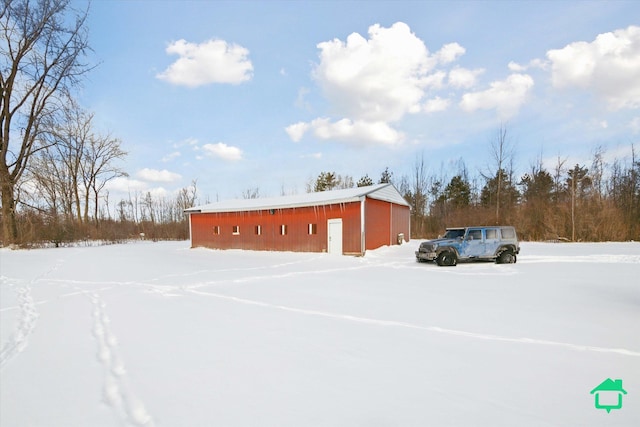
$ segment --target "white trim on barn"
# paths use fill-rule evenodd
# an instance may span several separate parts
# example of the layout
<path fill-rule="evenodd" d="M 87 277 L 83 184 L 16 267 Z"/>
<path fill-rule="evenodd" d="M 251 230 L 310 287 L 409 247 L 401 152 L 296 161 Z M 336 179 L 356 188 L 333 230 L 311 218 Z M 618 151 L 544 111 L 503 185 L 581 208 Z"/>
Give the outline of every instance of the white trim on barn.
<path fill-rule="evenodd" d="M 410 206 L 399 192 L 391 183 L 354 188 L 310 193 L 298 195 L 265 198 L 228 200 L 190 208 L 185 210 L 185 213 L 234 212 L 263 210 L 268 209 L 281 209 L 301 207 L 318 206 L 340 203 L 345 203 L 361 201 L 368 197 L 405 206 Z"/>

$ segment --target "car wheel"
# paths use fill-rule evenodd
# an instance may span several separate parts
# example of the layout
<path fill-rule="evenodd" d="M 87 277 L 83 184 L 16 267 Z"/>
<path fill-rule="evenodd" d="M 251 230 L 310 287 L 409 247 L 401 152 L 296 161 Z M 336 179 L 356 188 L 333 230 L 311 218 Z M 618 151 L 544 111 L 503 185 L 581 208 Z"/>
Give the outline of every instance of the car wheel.
<path fill-rule="evenodd" d="M 440 253 L 437 258 L 436 261 L 439 266 L 456 266 L 457 264 L 457 258 L 455 254 L 452 252 L 446 251 Z"/>
<path fill-rule="evenodd" d="M 505 250 L 498 256 L 497 261 L 500 264 L 507 264 L 516 263 L 516 255 L 510 250 Z"/>

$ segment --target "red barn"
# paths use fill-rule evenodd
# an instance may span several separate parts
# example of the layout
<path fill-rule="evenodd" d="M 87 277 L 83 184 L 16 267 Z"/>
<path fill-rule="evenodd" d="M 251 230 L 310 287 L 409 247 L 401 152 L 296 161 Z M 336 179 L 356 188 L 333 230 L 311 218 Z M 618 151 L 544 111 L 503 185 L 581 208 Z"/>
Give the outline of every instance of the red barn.
<path fill-rule="evenodd" d="M 271 198 L 231 200 L 190 208 L 185 211 L 189 216 L 191 246 L 221 249 L 237 249 L 282 251 L 325 252 L 341 254 L 363 255 L 366 250 L 408 241 L 410 237 L 410 209 L 408 204 L 392 184 L 379 184 L 371 186 Z"/>

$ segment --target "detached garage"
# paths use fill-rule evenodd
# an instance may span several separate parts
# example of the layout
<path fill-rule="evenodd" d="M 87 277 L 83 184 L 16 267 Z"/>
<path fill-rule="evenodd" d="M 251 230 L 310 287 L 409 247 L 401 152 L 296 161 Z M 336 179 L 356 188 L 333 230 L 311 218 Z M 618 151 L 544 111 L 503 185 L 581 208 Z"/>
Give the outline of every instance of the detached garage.
<path fill-rule="evenodd" d="M 185 211 L 189 216 L 191 246 L 221 249 L 237 249 L 279 251 L 326 252 L 339 254 L 362 255 L 368 250 L 410 240 L 410 209 L 408 204 L 392 184 L 379 184 L 370 186 L 273 198 L 232 200 L 194 207 Z"/>

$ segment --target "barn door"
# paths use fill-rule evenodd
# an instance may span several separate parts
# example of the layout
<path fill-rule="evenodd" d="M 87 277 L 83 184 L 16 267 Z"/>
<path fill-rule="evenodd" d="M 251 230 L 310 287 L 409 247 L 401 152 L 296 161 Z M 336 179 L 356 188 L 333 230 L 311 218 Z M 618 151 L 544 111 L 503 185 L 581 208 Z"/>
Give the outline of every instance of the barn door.
<path fill-rule="evenodd" d="M 328 253 L 342 255 L 342 219 L 341 218 L 337 219 L 328 219 Z"/>

